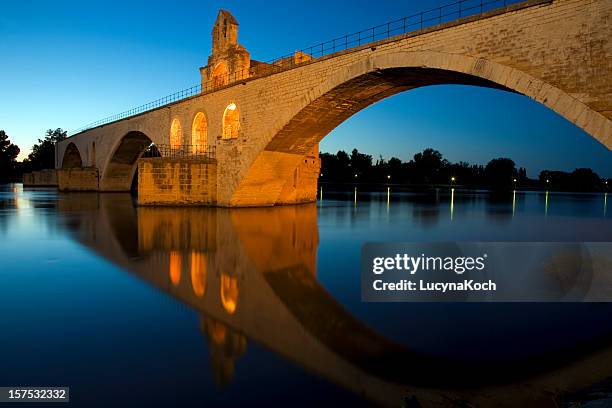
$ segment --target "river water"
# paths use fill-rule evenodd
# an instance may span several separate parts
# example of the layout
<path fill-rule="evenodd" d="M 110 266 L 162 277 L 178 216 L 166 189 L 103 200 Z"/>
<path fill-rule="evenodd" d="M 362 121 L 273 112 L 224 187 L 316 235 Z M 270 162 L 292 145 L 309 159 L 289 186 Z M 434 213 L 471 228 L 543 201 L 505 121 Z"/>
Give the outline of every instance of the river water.
<path fill-rule="evenodd" d="M 458 241 L 612 241 L 612 207 L 608 195 L 523 192 L 498 194 L 441 189 L 424 192 L 396 192 L 384 188 L 378 193 L 321 191 L 316 204 L 258 209 L 162 208 L 136 207 L 130 194 L 59 193 L 51 189 L 26 189 L 18 184 L 0 186 L 0 272 L 4 282 L 0 287 L 0 386 L 70 386 L 71 405 L 79 406 L 346 406 L 537 406 L 609 406 L 612 372 L 612 304 L 602 303 L 361 303 L 359 262 L 361 246 L 367 242 Z"/>

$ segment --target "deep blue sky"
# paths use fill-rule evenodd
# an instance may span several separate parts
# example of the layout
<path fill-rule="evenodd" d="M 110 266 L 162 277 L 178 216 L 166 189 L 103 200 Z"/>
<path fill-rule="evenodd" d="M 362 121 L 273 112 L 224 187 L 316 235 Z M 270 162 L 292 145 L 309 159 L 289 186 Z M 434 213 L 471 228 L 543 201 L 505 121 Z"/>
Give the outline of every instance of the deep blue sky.
<path fill-rule="evenodd" d="M 230 9 L 240 23 L 239 39 L 255 59 L 266 60 L 338 36 L 450 2 L 440 0 L 404 1 L 371 0 L 329 1 L 315 0 L 295 2 L 281 1 L 108 1 L 16 1 L 3 3 L 0 18 L 0 126 L 25 153 L 47 128 L 72 129 L 198 83 L 199 71 L 210 52 L 210 33 L 218 8 Z M 416 152 L 430 146 L 440 150 L 449 160 L 485 163 L 493 157 L 509 156 L 533 176 L 543 168 L 570 170 L 576 167 L 592 167 L 603 176 L 612 176 L 612 153 L 581 130 L 546 108 L 522 96 L 474 87 L 438 86 L 411 91 L 392 97 L 364 110 L 337 128 L 321 144 L 322 151 L 357 148 L 374 156 L 409 158 Z"/>

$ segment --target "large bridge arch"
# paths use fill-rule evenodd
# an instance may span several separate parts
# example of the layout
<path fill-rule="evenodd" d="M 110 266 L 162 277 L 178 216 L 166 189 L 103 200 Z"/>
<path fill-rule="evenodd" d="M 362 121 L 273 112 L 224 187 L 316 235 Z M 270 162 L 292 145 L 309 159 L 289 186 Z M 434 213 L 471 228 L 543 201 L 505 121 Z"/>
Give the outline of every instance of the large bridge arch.
<path fill-rule="evenodd" d="M 137 161 L 141 156 L 145 149 L 153 143 L 152 139 L 144 133 L 140 131 L 129 131 L 117 141 L 107 162 L 100 178 L 100 189 L 104 191 L 129 191 L 137 166 Z"/>
<path fill-rule="evenodd" d="M 429 85 L 450 84 L 462 84 L 489 87 L 522 94 L 546 106 L 582 129 L 608 148 L 612 150 L 612 121 L 586 104 L 555 86 L 518 69 L 487 59 L 473 56 L 431 51 L 400 51 L 376 54 L 335 70 L 317 86 L 309 90 L 284 123 L 275 123 L 268 133 L 269 137 L 265 145 L 246 170 L 231 198 L 230 205 L 237 206 L 242 205 L 248 201 L 250 205 L 273 205 L 295 200 L 295 194 L 287 194 L 287 186 L 295 176 L 295 170 L 306 156 L 327 135 L 336 127 L 356 113 L 383 99 L 401 92 Z M 253 198 L 262 185 L 266 185 L 266 194 L 260 194 L 260 202 L 253 204 Z M 307 201 L 316 196 L 316 190 L 302 196 Z"/>

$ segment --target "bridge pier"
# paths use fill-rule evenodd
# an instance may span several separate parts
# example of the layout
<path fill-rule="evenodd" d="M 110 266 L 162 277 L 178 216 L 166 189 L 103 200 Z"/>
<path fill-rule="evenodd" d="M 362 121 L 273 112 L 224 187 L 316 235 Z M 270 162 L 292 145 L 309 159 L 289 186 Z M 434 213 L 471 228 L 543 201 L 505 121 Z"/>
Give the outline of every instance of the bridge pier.
<path fill-rule="evenodd" d="M 57 176 L 57 171 L 54 169 L 46 169 L 48 170 L 33 171 L 29 173 L 25 173 L 23 176 L 23 185 L 26 186 L 53 187 L 55 187 L 58 185 Z"/>
<path fill-rule="evenodd" d="M 217 164 L 215 160 L 207 159 L 184 159 L 155 157 L 138 159 L 138 205 L 161 205 L 172 206 L 191 205 L 212 206 L 216 205 L 217 197 Z"/>
<path fill-rule="evenodd" d="M 61 191 L 99 191 L 99 173 L 97 167 L 81 167 L 79 168 L 75 168 L 57 169 L 57 179 L 58 189 Z"/>
<path fill-rule="evenodd" d="M 318 152 L 318 143 L 307 154 L 303 155 L 274 151 L 264 151 L 253 163 L 238 188 L 230 192 L 230 198 L 228 204 L 222 201 L 220 205 L 234 207 L 244 207 L 267 206 L 295 204 L 315 202 L 317 197 L 317 189 L 321 163 Z"/>

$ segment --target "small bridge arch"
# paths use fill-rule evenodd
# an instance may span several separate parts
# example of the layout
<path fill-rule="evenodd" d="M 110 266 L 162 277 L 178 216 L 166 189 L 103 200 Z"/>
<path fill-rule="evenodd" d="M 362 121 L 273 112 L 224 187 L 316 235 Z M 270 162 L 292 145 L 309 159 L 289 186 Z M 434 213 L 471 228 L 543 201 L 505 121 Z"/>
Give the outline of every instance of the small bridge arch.
<path fill-rule="evenodd" d="M 79 168 L 83 166 L 82 158 L 79 150 L 74 143 L 69 143 L 67 146 L 63 156 L 61 167 L 63 169 L 75 168 Z"/>
<path fill-rule="evenodd" d="M 133 179 L 137 166 L 136 162 L 141 156 L 147 147 L 153 143 L 152 139 L 144 133 L 140 131 L 128 131 L 117 143 L 105 166 L 100 182 L 100 189 L 106 191 L 129 191 L 131 187 Z"/>

